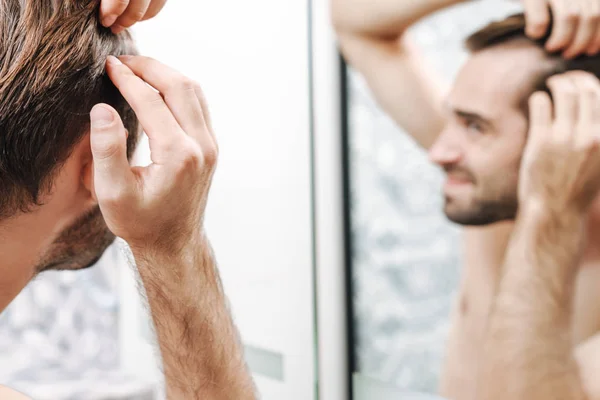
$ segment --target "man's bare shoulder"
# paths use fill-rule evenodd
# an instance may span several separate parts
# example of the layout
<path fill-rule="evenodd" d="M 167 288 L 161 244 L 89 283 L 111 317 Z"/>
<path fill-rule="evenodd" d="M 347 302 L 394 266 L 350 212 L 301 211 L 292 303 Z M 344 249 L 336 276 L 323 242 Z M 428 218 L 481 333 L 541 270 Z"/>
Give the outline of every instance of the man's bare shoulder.
<path fill-rule="evenodd" d="M 0 385 L 0 399 L 5 400 L 31 400 L 31 399 L 23 394 L 9 388 Z"/>

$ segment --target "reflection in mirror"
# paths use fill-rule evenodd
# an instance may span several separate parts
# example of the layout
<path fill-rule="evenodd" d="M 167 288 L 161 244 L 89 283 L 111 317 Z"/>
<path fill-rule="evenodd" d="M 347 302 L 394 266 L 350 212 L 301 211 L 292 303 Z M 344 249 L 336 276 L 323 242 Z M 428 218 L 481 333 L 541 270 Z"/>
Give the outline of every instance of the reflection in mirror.
<path fill-rule="evenodd" d="M 453 324 L 452 309 L 459 292 L 463 259 L 460 226 L 452 223 L 445 217 L 442 189 L 445 177 L 441 170 L 432 164 L 424 150 L 382 110 L 367 81 L 353 66 L 349 66 L 347 77 L 349 176 L 352 247 L 352 302 L 354 354 L 353 380 L 355 400 L 370 398 L 401 398 L 409 392 L 436 394 L 441 391 L 446 355 L 450 351 L 449 338 Z M 483 1 L 449 8 L 422 20 L 410 29 L 409 36 L 438 79 L 449 87 L 467 56 L 462 42 L 471 33 L 493 20 L 500 19 L 521 9 L 515 2 L 489 2 Z M 410 108 L 413 98 L 407 94 L 404 106 Z M 418 118 L 432 118 L 424 114 Z"/>

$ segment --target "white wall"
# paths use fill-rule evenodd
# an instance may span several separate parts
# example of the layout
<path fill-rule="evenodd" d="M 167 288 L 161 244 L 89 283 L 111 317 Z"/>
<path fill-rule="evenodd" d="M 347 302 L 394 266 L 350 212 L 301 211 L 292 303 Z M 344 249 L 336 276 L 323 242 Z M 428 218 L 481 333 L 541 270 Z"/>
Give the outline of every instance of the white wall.
<path fill-rule="evenodd" d="M 264 400 L 313 400 L 315 391 L 315 341 L 313 270 L 309 93 L 308 0 L 283 1 L 277 0 L 169 1 L 161 16 L 151 21 L 142 23 L 134 30 L 141 52 L 167 63 L 199 82 L 203 87 L 210 105 L 221 153 L 207 212 L 207 225 L 234 314 L 245 344 L 283 355 L 284 381 L 254 375 Z M 128 368 L 146 372 L 149 357 L 138 339 L 139 332 L 132 319 L 138 312 L 131 281 L 125 281 L 122 328 L 125 363 Z"/>

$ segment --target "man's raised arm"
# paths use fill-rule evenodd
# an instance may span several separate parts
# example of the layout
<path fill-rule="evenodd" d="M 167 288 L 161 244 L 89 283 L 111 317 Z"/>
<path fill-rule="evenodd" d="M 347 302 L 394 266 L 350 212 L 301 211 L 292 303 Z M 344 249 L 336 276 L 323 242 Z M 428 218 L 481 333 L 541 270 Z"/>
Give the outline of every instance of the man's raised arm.
<path fill-rule="evenodd" d="M 519 212 L 504 263 L 502 277 L 488 327 L 478 386 L 477 400 L 600 400 L 600 388 L 596 382 L 600 373 L 598 360 L 580 356 L 572 340 L 572 310 L 575 281 L 584 245 L 586 217 L 589 208 L 600 188 L 600 84 L 595 76 L 577 71 L 550 78 L 549 84 L 554 102 L 554 108 L 549 95 L 542 92 L 535 93 L 530 100 L 530 132 L 522 163 L 519 187 Z M 600 341 L 593 339 L 589 344 L 583 344 L 588 352 L 598 353 Z"/>
<path fill-rule="evenodd" d="M 348 63 L 363 75 L 380 106 L 409 134 L 421 145 L 426 148 L 430 147 L 444 127 L 442 104 L 447 85 L 443 84 L 435 72 L 425 64 L 414 44 L 404 37 L 405 31 L 418 20 L 433 12 L 465 0 L 331 0 L 333 24 L 336 30 L 341 51 Z"/>

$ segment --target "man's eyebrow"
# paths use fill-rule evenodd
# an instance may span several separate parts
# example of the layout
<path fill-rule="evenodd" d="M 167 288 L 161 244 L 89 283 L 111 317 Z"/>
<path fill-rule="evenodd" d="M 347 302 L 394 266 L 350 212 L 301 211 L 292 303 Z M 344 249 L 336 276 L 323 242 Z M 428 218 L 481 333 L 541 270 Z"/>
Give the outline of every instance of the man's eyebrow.
<path fill-rule="evenodd" d="M 475 112 L 465 110 L 455 109 L 451 109 L 452 113 L 461 118 L 468 120 L 477 122 L 481 124 L 489 127 L 493 127 L 494 125 L 492 118 L 487 117 Z"/>

